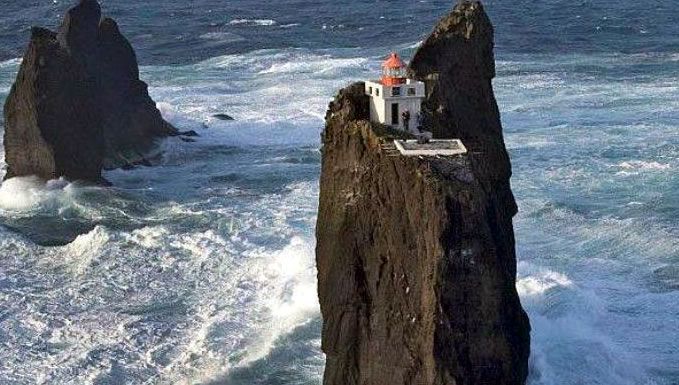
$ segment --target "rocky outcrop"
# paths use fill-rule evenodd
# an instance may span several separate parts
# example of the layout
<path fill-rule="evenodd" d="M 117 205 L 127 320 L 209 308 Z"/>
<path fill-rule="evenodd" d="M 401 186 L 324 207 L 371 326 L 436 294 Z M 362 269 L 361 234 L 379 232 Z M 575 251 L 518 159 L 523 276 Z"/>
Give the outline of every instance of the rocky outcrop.
<path fill-rule="evenodd" d="M 516 292 L 516 261 L 512 219 L 518 210 L 510 188 L 511 167 L 503 141 L 500 118 L 491 83 L 494 74 L 493 29 L 480 3 L 463 2 L 444 18 L 414 56 L 410 70 L 414 76 L 427 82 L 426 122 L 438 138 L 462 138 L 471 153 L 458 157 L 405 157 L 395 154 L 390 141 L 400 134 L 368 121 L 368 103 L 361 83 L 343 89 L 330 105 L 323 135 L 323 156 L 317 238 L 318 291 L 323 318 L 322 347 L 327 356 L 324 385 L 391 385 L 434 384 L 439 385 L 524 384 L 527 376 L 531 327 Z"/>
<path fill-rule="evenodd" d="M 153 148 L 158 138 L 177 134 L 176 129 L 164 121 L 148 93 L 146 84 L 140 80 L 136 57 L 133 49 L 111 18 L 101 18 L 101 10 L 97 0 L 81 0 L 79 4 L 68 11 L 57 33 L 41 28 L 33 28 L 30 41 L 18 74 L 4 107 L 5 125 L 5 153 L 8 170 L 6 178 L 25 175 L 35 175 L 47 179 L 62 177 L 75 180 L 100 181 L 102 168 L 114 168 L 142 162 L 146 153 Z"/>
<path fill-rule="evenodd" d="M 219 113 L 221 114 L 216 114 L 212 116 L 215 118 L 221 120 L 227 121 L 231 121 L 235 120 L 233 117 L 227 114 Z"/>

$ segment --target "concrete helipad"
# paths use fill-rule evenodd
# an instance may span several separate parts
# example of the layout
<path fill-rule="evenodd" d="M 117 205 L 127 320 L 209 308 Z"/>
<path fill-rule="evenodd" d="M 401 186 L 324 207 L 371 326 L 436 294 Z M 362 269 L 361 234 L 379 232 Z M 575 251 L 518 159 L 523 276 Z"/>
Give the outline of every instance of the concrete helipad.
<path fill-rule="evenodd" d="M 416 140 L 395 140 L 394 143 L 396 147 L 402 155 L 407 156 L 450 156 L 466 154 L 467 153 L 467 149 L 459 139 L 451 139 L 449 140 L 431 140 L 426 143 L 420 143 Z"/>

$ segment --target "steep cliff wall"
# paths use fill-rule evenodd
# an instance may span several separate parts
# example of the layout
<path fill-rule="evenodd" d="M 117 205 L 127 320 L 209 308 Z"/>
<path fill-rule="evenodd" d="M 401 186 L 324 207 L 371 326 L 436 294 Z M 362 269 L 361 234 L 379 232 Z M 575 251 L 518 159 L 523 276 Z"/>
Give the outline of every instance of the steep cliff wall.
<path fill-rule="evenodd" d="M 411 73 L 427 82 L 426 122 L 438 138 L 461 137 L 471 154 L 456 158 L 403 157 L 394 152 L 390 143 L 396 133 L 368 121 L 368 103 L 360 83 L 342 90 L 330 106 L 323 136 L 323 156 L 317 238 L 318 289 L 323 319 L 323 349 L 327 357 L 325 385 L 496 384 L 524 384 L 527 374 L 530 326 L 515 289 L 516 264 L 512 220 L 517 208 L 509 185 L 511 172 L 491 83 L 494 73 L 492 27 L 479 2 L 464 2 L 443 19 L 413 58 Z"/>
<path fill-rule="evenodd" d="M 112 19 L 101 19 L 101 10 L 96 0 L 81 0 L 79 4 L 67 12 L 58 33 L 42 28 L 34 28 L 16 80 L 4 106 L 5 126 L 5 154 L 8 167 L 7 178 L 25 175 L 36 175 L 48 179 L 64 176 L 70 179 L 100 181 L 102 167 L 113 168 L 141 161 L 157 139 L 178 133 L 171 125 L 164 121 L 147 91 L 147 85 L 140 80 L 135 53 Z"/>

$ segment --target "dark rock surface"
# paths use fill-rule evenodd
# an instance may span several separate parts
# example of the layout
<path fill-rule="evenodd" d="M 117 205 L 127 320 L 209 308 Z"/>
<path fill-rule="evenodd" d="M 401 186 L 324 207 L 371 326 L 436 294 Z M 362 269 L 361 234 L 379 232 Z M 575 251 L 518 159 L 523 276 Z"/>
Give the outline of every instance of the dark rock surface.
<path fill-rule="evenodd" d="M 233 117 L 227 114 L 216 114 L 212 116 L 217 119 L 227 121 L 231 121 L 235 120 Z"/>
<path fill-rule="evenodd" d="M 494 72 L 492 27 L 479 2 L 464 2 L 444 17 L 411 62 L 411 72 L 428 83 L 427 120 L 437 138 L 461 137 L 471 152 L 467 156 L 438 158 L 401 157 L 390 149 L 393 132 L 368 121 L 368 102 L 360 82 L 341 91 L 328 110 L 323 138 L 323 156 L 317 238 L 318 291 L 323 319 L 322 347 L 327 357 L 324 385 L 391 385 L 434 384 L 438 385 L 525 384 L 530 346 L 530 325 L 516 292 L 516 261 L 512 218 L 518 212 L 509 184 L 511 167 L 503 141 L 500 119 L 491 84 Z"/>
<path fill-rule="evenodd" d="M 4 107 L 5 123 L 5 151 L 8 170 L 6 178 L 33 174 L 45 179 L 64 177 L 72 180 L 101 181 L 101 168 L 115 168 L 143 162 L 144 154 L 153 149 L 157 139 L 176 134 L 176 129 L 163 120 L 147 90 L 147 85 L 140 79 L 135 53 L 112 19 L 101 19 L 101 10 L 97 0 L 81 0 L 79 4 L 67 12 L 57 34 L 43 28 L 33 28 L 30 41 L 18 74 Z"/>
<path fill-rule="evenodd" d="M 194 130 L 191 130 L 187 131 L 182 131 L 177 133 L 178 136 L 187 137 L 196 137 L 201 136 Z"/>

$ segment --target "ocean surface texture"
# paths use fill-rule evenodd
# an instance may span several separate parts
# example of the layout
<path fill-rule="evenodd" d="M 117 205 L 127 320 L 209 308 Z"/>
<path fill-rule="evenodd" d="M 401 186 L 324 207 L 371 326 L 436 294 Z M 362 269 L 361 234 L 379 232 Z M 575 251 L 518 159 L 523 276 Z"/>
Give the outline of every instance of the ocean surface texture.
<path fill-rule="evenodd" d="M 314 234 L 320 164 L 319 139 L 326 107 L 336 90 L 352 81 L 377 76 L 381 59 L 392 49 L 408 57 L 453 1 L 264 0 L 103 0 L 104 13 L 115 17 L 139 53 L 142 75 L 164 116 L 183 130 L 194 129 L 202 135 L 195 144 L 168 139 L 161 167 L 106 173 L 114 188 L 87 187 L 60 180 L 44 183 L 30 177 L 7 180 L 0 188 L 0 384 L 223 384 L 320 385 L 325 358 L 320 350 L 320 318 L 315 289 Z M 533 323 L 530 385 L 679 385 L 679 59 L 679 26 L 676 0 L 488 0 L 485 5 L 497 28 L 498 77 L 494 82 L 514 168 L 513 187 L 521 210 L 515 221 L 519 261 L 518 291 Z M 19 66 L 32 24 L 55 27 L 72 2 L 63 0 L 0 0 L 0 102 L 4 103 Z M 210 117 L 220 112 L 237 119 L 228 123 Z"/>

